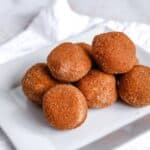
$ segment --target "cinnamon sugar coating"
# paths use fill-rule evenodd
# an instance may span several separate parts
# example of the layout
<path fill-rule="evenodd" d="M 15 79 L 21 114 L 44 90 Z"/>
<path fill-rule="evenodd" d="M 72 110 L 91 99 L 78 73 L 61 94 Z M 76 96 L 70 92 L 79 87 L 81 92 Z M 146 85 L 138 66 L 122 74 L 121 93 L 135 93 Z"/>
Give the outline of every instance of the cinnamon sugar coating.
<path fill-rule="evenodd" d="M 116 82 L 115 76 L 107 74 L 94 69 L 93 69 L 84 77 L 78 82 L 77 86 L 82 92 L 85 96 L 88 104 L 88 107 L 93 108 L 101 108 L 106 107 L 113 104 L 117 99 Z"/>
<path fill-rule="evenodd" d="M 150 67 L 148 67 L 141 65 L 137 65 L 129 72 L 121 76 L 119 82 L 119 94 L 122 100 L 131 105 L 135 107 L 138 107 L 150 105 Z"/>
<path fill-rule="evenodd" d="M 107 32 L 109 33 L 105 33 L 95 36 L 93 43 L 92 54 L 95 60 L 99 66 L 104 72 L 112 74 L 116 74 L 125 73 L 131 70 L 136 63 L 136 49 L 134 44 L 124 33 L 120 32 Z"/>
<path fill-rule="evenodd" d="M 79 126 L 83 123 L 86 118 L 87 114 L 87 104 L 84 96 L 80 91 L 80 90 L 75 87 L 71 85 L 63 84 L 59 84 L 52 88 L 44 95 L 43 102 L 43 108 L 44 114 L 49 124 L 54 127 L 58 129 L 62 129 L 63 130 L 67 129 L 71 129 L 75 128 Z"/>
<path fill-rule="evenodd" d="M 31 101 L 37 104 L 42 104 L 42 97 L 43 95 L 47 90 L 55 85 L 56 85 L 57 81 L 51 77 L 49 70 L 49 69 L 45 63 L 39 63 L 37 64 L 36 64 L 29 69 L 27 71 L 22 80 L 22 88 L 24 93 L 30 101 Z"/>
<path fill-rule="evenodd" d="M 47 63 L 53 77 L 59 80 L 66 82 L 73 82 L 77 81 L 87 74 L 90 69 L 92 64 L 91 61 L 91 60 L 85 51 L 77 45 L 72 43 L 68 43 L 70 42 L 61 44 L 55 48 L 53 50 L 48 56 L 47 61 Z"/>

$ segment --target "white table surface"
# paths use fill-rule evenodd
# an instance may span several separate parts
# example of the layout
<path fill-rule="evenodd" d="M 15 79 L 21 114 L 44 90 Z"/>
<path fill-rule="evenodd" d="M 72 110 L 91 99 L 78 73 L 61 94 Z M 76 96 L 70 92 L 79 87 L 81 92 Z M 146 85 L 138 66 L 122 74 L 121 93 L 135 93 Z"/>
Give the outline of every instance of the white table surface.
<path fill-rule="evenodd" d="M 138 22 L 150 24 L 150 11 L 149 7 L 150 5 L 150 1 L 148 0 L 123 0 L 125 1 L 117 0 L 111 0 L 107 1 L 101 0 L 69 0 L 71 7 L 75 10 L 80 13 L 85 14 L 92 16 L 98 16 L 107 19 L 123 21 L 138 21 Z M 12 38 L 19 33 L 25 29 L 32 20 L 38 13 L 40 9 L 47 6 L 51 6 L 53 4 L 54 0 L 0 0 L 0 44 L 2 44 Z M 117 150 L 129 150 L 133 149 L 142 150 L 149 150 L 150 148 L 150 142 L 146 139 L 150 139 L 150 132 L 148 129 L 148 131 L 142 134 L 134 139 L 129 141 L 122 145 L 118 146 Z M 0 150 L 14 150 L 13 146 L 12 146 L 7 138 L 1 130 L 0 131 Z M 127 127 L 127 130 L 130 130 L 130 134 L 134 134 L 135 130 L 135 128 L 132 132 L 132 128 Z M 150 123 L 145 121 L 145 125 L 143 124 L 139 130 L 145 126 Z M 95 149 L 98 148 L 99 143 L 95 143 Z M 103 142 L 102 144 L 106 146 L 108 143 Z M 120 136 L 127 136 L 127 134 L 123 134 Z M 83 149 L 87 149 L 89 148 L 85 148 Z M 133 127 L 136 128 L 138 127 Z"/>

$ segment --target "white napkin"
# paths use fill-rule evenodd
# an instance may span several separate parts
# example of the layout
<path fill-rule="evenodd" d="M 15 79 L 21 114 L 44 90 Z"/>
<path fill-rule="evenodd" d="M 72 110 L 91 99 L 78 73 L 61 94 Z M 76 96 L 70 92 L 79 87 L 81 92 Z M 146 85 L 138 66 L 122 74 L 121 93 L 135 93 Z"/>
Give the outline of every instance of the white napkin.
<path fill-rule="evenodd" d="M 53 6 L 52 8 L 48 8 L 42 9 L 38 16 L 36 17 L 26 30 L 16 37 L 7 43 L 3 44 L 0 48 L 0 64 L 4 63 L 10 60 L 14 59 L 19 56 L 21 56 L 37 49 L 44 46 L 49 45 L 54 42 L 57 41 L 67 38 L 67 37 L 75 35 L 84 31 L 90 28 L 99 22 L 102 22 L 103 19 L 96 18 L 92 19 L 89 17 L 80 15 L 72 11 L 67 2 L 67 0 L 61 1 L 63 0 L 57 0 Z"/>

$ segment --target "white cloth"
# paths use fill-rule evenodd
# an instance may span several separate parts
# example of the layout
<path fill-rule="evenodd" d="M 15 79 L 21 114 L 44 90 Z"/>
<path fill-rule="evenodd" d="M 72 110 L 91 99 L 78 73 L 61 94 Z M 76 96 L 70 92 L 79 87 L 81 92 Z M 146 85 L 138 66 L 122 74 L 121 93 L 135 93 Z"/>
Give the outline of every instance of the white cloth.
<path fill-rule="evenodd" d="M 77 12 L 81 14 L 83 14 L 94 17 L 95 16 L 102 17 L 108 20 L 113 19 L 113 20 L 128 21 L 136 21 L 146 23 L 150 23 L 149 17 L 150 18 L 149 8 L 150 2 L 149 0 L 122 0 L 124 1 L 116 0 L 112 0 L 108 1 L 102 0 L 68 0 L 71 7 L 73 9 Z M 33 19 L 39 12 L 42 8 L 49 7 L 53 7 L 53 3 L 57 0 L 1 0 L 0 3 L 0 44 L 1 44 L 9 40 L 16 35 L 21 32 L 30 24 Z"/>
<path fill-rule="evenodd" d="M 38 16 L 34 19 L 30 26 L 23 32 L 13 39 L 8 42 L 4 44 L 0 47 L 0 54 L 1 52 L 0 59 L 0 64 L 4 63 L 17 57 L 25 54 L 35 50 L 46 45 L 49 45 L 54 42 L 57 41 L 67 38 L 67 37 L 75 35 L 84 31 L 88 29 L 93 26 L 99 22 L 102 22 L 102 19 L 97 18 L 93 19 L 87 16 L 78 15 L 71 10 L 67 2 L 68 1 L 57 0 L 53 7 L 54 8 L 50 8 L 42 9 Z"/>
<path fill-rule="evenodd" d="M 92 19 L 89 17 L 80 15 L 72 11 L 67 2 L 67 1 L 58 0 L 54 5 L 52 8 L 43 8 L 40 12 L 39 14 L 27 28 L 20 34 L 11 40 L 4 44 L 0 46 L 0 64 L 2 64 L 21 56 L 32 51 L 35 51 L 41 47 L 46 46 L 44 45 L 49 45 L 54 42 L 57 41 L 61 40 L 70 36 L 73 36 L 85 31 L 93 27 L 97 24 L 101 24 L 104 26 L 108 26 L 114 30 L 117 30 L 126 32 L 134 41 L 136 43 L 142 47 L 146 50 L 150 52 L 150 26 L 145 24 L 133 23 L 126 23 L 128 22 L 121 23 L 113 21 L 105 21 L 104 19 L 100 18 L 96 18 Z M 5 142 L 1 142 L 0 146 L 4 143 L 5 146 Z"/>

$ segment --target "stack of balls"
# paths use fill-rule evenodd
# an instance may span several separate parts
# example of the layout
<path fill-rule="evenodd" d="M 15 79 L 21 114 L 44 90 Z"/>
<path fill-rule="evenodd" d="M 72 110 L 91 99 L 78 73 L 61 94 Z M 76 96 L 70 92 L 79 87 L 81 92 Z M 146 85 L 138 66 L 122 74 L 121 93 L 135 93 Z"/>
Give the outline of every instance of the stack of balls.
<path fill-rule="evenodd" d="M 49 124 L 55 128 L 64 130 L 65 129 L 72 129 L 78 127 L 85 121 L 88 112 L 88 108 L 103 108 L 112 105 L 117 99 L 117 94 L 126 103 L 135 107 L 150 105 L 150 68 L 139 64 L 136 54 L 136 48 L 134 44 L 124 33 L 118 32 L 108 32 L 110 33 L 105 33 L 95 36 L 93 40 L 92 46 L 85 43 L 63 43 L 54 48 L 47 58 L 47 63 L 38 63 L 31 67 L 26 73 L 22 80 L 22 88 L 28 99 L 36 104 L 41 105 L 45 116 Z"/>

